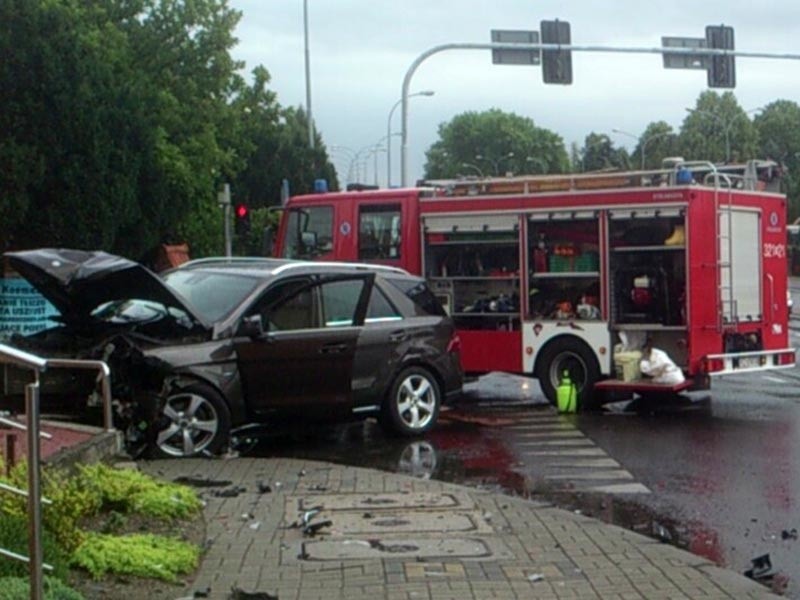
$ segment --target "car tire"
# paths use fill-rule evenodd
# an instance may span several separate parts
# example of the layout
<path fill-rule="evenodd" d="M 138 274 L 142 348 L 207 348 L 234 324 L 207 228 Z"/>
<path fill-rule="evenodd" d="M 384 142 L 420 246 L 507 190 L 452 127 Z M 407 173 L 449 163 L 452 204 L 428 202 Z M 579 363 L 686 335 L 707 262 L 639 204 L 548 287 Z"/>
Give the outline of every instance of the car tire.
<path fill-rule="evenodd" d="M 440 387 L 434 376 L 425 368 L 415 366 L 404 369 L 395 379 L 385 400 L 379 420 L 382 427 L 391 433 L 406 437 L 423 434 L 431 429 L 437 421 L 441 404 L 441 398 Z"/>
<path fill-rule="evenodd" d="M 184 458 L 219 454 L 229 442 L 231 423 L 230 411 L 220 394 L 210 386 L 202 383 L 194 383 L 187 386 L 173 389 L 160 407 L 152 436 L 152 455 L 164 458 Z"/>
<path fill-rule="evenodd" d="M 567 338 L 553 340 L 544 349 L 538 363 L 537 375 L 542 391 L 547 399 L 554 407 L 557 403 L 557 388 L 564 370 L 569 371 L 571 379 L 577 388 L 578 396 L 578 409 L 591 407 L 593 403 L 593 388 L 595 383 L 599 378 L 599 366 L 596 359 L 586 344 L 580 340 Z"/>

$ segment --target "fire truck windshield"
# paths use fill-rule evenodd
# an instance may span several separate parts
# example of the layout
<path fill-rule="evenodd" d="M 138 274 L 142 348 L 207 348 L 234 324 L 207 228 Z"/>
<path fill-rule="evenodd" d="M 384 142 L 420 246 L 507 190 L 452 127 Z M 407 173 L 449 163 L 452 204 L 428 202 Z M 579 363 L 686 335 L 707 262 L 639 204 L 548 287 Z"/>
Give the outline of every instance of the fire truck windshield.
<path fill-rule="evenodd" d="M 289 210 L 287 222 L 286 235 L 282 256 L 284 258 L 305 259 L 317 257 L 331 251 L 333 239 L 333 206 L 311 206 L 302 208 L 294 208 Z"/>

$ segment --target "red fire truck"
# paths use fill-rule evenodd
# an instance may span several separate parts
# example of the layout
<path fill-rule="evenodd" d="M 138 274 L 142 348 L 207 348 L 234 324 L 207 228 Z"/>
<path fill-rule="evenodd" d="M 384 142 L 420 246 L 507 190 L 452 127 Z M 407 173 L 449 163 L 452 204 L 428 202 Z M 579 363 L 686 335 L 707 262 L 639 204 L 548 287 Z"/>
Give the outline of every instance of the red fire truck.
<path fill-rule="evenodd" d="M 616 392 L 677 392 L 684 389 L 709 389 L 711 376 L 793 367 L 796 353 L 788 344 L 787 309 L 786 198 L 779 193 L 779 168 L 767 160 L 727 167 L 677 160 L 663 170 L 425 181 L 414 188 L 355 191 L 298 196 L 288 199 L 275 240 L 277 257 L 376 262 L 393 265 L 424 276 L 460 330 L 464 371 L 475 374 L 500 371 L 537 376 L 545 395 L 553 403 L 561 375 L 568 370 L 583 403 L 601 401 Z M 686 376 L 682 384 L 655 384 L 624 364 L 645 338 L 668 355 Z"/>

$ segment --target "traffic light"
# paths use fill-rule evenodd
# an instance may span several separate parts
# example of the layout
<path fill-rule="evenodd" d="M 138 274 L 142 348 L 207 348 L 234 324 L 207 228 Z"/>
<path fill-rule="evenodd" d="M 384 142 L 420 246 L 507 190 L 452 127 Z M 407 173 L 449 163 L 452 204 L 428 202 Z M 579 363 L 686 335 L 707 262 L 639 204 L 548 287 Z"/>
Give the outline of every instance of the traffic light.
<path fill-rule="evenodd" d="M 544 83 L 550 83 L 568 85 L 572 83 L 571 50 L 542 50 L 542 70 Z M 554 44 L 571 45 L 570 26 L 569 22 L 556 20 L 550 21 L 541 21 L 541 43 L 546 44 Z"/>
<path fill-rule="evenodd" d="M 710 57 L 708 72 L 708 86 L 714 88 L 735 88 L 735 56 L 719 56 L 715 55 Z M 719 25 L 719 26 L 706 26 L 706 43 L 708 48 L 719 49 L 734 50 L 734 32 L 733 28 L 729 26 Z"/>
<path fill-rule="evenodd" d="M 235 207 L 235 230 L 237 235 L 242 236 L 248 234 L 250 231 L 250 214 L 249 207 L 245 204 L 237 204 Z"/>

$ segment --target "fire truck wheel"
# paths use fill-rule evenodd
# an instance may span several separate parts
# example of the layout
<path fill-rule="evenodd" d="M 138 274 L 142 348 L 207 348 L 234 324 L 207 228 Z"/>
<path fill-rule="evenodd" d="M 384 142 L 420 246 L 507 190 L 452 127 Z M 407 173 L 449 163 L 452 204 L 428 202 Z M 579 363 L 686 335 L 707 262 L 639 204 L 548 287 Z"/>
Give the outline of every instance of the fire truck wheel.
<path fill-rule="evenodd" d="M 564 371 L 568 371 L 570 378 L 577 388 L 578 394 L 578 408 L 588 408 L 592 403 L 592 392 L 594 384 L 599 378 L 599 366 L 589 347 L 582 341 L 576 339 L 563 338 L 553 340 L 543 350 L 538 362 L 538 368 L 536 374 L 543 392 L 550 403 L 555 406 L 557 402 L 556 389 L 560 382 Z"/>
<path fill-rule="evenodd" d="M 435 424 L 439 413 L 441 402 L 441 396 L 438 383 L 433 375 L 427 370 L 421 367 L 414 366 L 403 370 L 396 378 L 386 399 L 379 420 L 380 425 L 389 432 L 403 436 L 412 436 L 424 433 L 431 429 Z"/>

